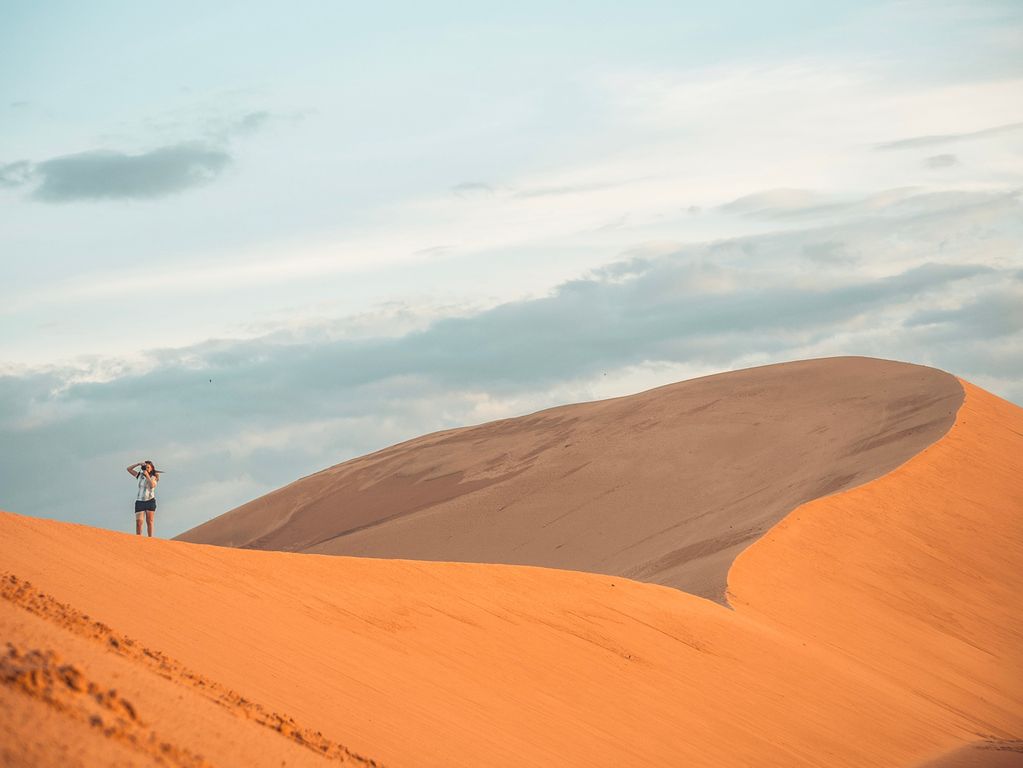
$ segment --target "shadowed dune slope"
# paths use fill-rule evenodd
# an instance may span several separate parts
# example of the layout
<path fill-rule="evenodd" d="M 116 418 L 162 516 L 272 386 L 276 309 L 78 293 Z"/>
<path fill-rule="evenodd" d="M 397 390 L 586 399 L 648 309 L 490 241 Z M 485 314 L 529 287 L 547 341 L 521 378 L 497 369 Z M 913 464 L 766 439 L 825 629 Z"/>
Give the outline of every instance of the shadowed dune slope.
<path fill-rule="evenodd" d="M 5 669 L 57 668 L 49 677 L 0 673 L 2 704 L 15 714 L 0 729 L 0 750 L 29 749 L 42 765 L 58 751 L 94 755 L 129 748 L 144 756 L 148 734 L 171 745 L 183 766 L 197 754 L 213 765 L 239 764 L 222 741 L 237 739 L 254 766 L 320 760 L 303 739 L 325 743 L 336 760 L 360 761 L 355 752 L 393 766 L 649 765 L 654 766 L 913 766 L 977 741 L 1010 743 L 1023 732 L 1020 674 L 1023 664 L 1023 410 L 969 386 L 954 426 L 943 439 L 878 481 L 803 506 L 740 556 L 728 580 L 735 611 L 680 591 L 611 576 L 517 566 L 380 560 L 241 550 L 144 539 L 78 526 L 0 513 L 0 562 L 9 574 L 0 593 L 0 635 L 9 643 Z M 50 702 L 37 681 L 62 680 L 62 664 L 118 694 L 71 701 L 55 681 Z M 129 701 L 140 725 L 125 719 L 122 699 Z"/>
<path fill-rule="evenodd" d="M 985 740 L 959 748 L 918 766 L 917 768 L 1023 768 L 1023 740 Z"/>
<path fill-rule="evenodd" d="M 768 366 L 692 380 L 627 397 L 550 409 L 528 416 L 429 435 L 344 463 L 293 483 L 181 535 L 180 540 L 259 549 L 431 560 L 527 564 L 616 575 L 675 587 L 722 601 L 727 570 L 736 555 L 800 503 L 871 480 L 894 468 L 945 433 L 963 396 L 956 378 L 931 368 L 866 358 L 832 358 Z"/>

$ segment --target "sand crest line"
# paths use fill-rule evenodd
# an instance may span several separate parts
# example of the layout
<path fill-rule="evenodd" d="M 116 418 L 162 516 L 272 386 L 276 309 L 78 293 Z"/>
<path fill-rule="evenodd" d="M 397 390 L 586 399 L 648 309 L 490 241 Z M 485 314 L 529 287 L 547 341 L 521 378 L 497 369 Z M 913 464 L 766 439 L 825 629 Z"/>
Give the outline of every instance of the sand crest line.
<path fill-rule="evenodd" d="M 246 699 L 234 690 L 190 670 L 160 651 L 148 648 L 68 605 L 38 590 L 12 573 L 0 573 L 0 597 L 23 609 L 81 637 L 101 643 L 109 651 L 138 663 L 157 675 L 200 694 L 237 716 L 241 716 L 267 728 L 329 760 L 375 768 L 383 768 L 379 762 L 356 753 L 312 729 L 304 728 L 288 715 L 268 711 L 259 703 Z M 32 651 L 24 655 L 8 643 L 8 655 L 0 664 L 0 681 L 14 685 L 73 715 L 78 711 L 52 695 L 36 694 L 23 680 L 36 681 L 55 676 L 63 680 L 65 676 L 77 681 L 78 669 L 72 671 L 59 664 L 54 652 Z M 210 764 L 185 750 L 180 750 L 180 759 L 173 762 L 183 768 L 199 768 Z M 144 749 L 149 740 L 141 740 L 135 732 L 126 730 L 122 738 L 137 748 Z M 130 705 L 120 708 L 122 715 L 135 711 Z M 151 753 L 158 757 L 169 756 L 163 749 Z M 86 684 L 86 693 L 96 683 Z M 27 677 L 18 670 L 27 671 Z"/>

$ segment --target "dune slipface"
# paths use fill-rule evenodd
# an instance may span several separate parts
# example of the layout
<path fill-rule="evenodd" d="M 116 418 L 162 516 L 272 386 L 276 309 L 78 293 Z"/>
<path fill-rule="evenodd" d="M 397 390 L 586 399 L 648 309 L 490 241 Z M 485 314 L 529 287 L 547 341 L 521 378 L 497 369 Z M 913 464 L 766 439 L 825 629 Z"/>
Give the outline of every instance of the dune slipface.
<path fill-rule="evenodd" d="M 379 560 L 254 551 L 148 540 L 77 526 L 0 513 L 4 578 L 0 602 L 0 634 L 10 644 L 0 694 L 12 716 L 0 728 L 0 748 L 56 764 L 58 757 L 137 755 L 144 765 L 149 733 L 183 764 L 238 764 L 233 748 L 254 765 L 323 761 L 309 745 L 323 745 L 332 760 L 408 765 L 910 766 L 960 756 L 956 749 L 975 743 L 1010 745 L 1023 733 L 1021 591 L 1023 580 L 1023 410 L 969 386 L 950 433 L 889 475 L 801 507 L 743 553 L 728 577 L 733 610 L 673 589 L 609 576 L 517 566 Z M 77 670 L 66 676 L 118 688 L 115 696 L 72 699 L 59 686 L 61 664 Z"/>
<path fill-rule="evenodd" d="M 325 470 L 231 511 L 178 537 L 185 541 L 259 549 L 413 559 L 528 564 L 616 575 L 671 586 L 722 602 L 727 570 L 735 556 L 800 503 L 868 481 L 889 471 L 946 433 L 963 396 L 956 378 L 931 368 L 866 358 L 834 358 L 768 366 L 683 382 L 632 396 L 547 410 L 528 416 L 425 436 Z"/>

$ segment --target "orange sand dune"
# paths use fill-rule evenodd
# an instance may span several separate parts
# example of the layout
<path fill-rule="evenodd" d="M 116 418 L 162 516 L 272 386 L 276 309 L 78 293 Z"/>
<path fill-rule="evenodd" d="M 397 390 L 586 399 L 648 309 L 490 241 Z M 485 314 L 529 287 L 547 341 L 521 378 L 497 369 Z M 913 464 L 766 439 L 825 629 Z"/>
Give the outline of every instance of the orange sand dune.
<path fill-rule="evenodd" d="M 862 664 L 869 671 L 975 722 L 981 736 L 1023 736 L 1023 419 L 1023 410 L 964 382 L 966 400 L 949 435 L 884 478 L 850 492 L 808 503 L 786 518 L 737 559 L 729 575 L 729 601 L 738 611 Z"/>
<path fill-rule="evenodd" d="M 627 397 L 550 409 L 533 415 L 425 436 L 345 463 L 290 484 L 179 536 L 181 540 L 252 548 L 396 558 L 537 565 L 609 574 L 678 587 L 691 593 L 723 601 L 727 571 L 734 557 L 800 503 L 874 479 L 910 458 L 946 432 L 963 397 L 957 379 L 943 372 L 909 364 L 865 358 L 832 358 L 766 366 L 687 381 Z"/>
<path fill-rule="evenodd" d="M 970 386 L 949 435 L 889 475 L 798 509 L 742 555 L 728 578 L 735 611 L 676 590 L 607 576 L 515 566 L 377 560 L 240 550 L 143 539 L 77 526 L 0 513 L 0 564 L 10 574 L 0 600 L 0 635 L 10 644 L 0 694 L 7 717 L 0 729 L 2 754 L 41 764 L 98 755 L 174 765 L 275 765 L 319 761 L 372 759 L 387 765 L 909 766 L 931 760 L 978 739 L 1018 739 L 1023 731 L 1023 618 L 1023 410 Z M 95 681 L 96 692 L 74 690 L 67 679 Z"/>

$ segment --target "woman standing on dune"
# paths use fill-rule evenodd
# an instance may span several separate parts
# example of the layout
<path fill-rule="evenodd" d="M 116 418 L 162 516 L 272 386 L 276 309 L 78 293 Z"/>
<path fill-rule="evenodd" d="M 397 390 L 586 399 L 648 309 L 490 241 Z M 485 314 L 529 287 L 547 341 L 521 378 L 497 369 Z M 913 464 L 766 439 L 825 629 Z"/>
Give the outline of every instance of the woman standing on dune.
<path fill-rule="evenodd" d="M 159 472 L 151 461 L 147 460 L 127 467 L 127 471 L 138 479 L 138 491 L 135 503 L 136 535 L 141 535 L 142 529 L 142 516 L 144 512 L 148 536 L 152 538 L 156 506 L 155 490 L 159 479 Z"/>

